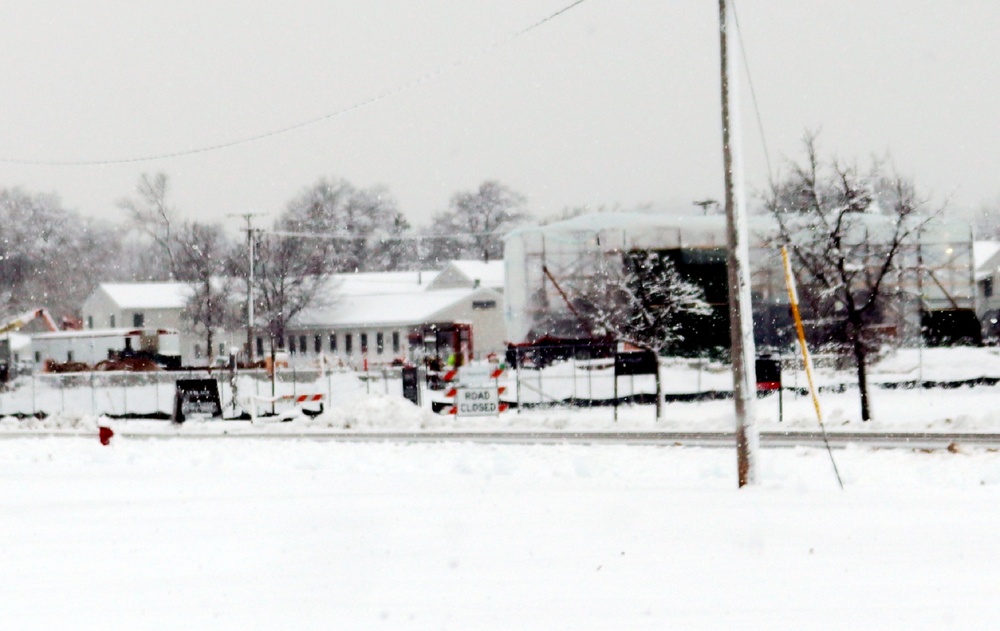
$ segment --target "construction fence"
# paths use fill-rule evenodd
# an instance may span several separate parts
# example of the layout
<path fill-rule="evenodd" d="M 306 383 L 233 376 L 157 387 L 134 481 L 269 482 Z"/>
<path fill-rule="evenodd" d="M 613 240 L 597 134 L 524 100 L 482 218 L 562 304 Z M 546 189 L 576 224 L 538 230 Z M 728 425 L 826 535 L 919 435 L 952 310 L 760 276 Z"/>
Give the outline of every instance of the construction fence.
<path fill-rule="evenodd" d="M 65 374 L 35 373 L 20 376 L 0 388 L 0 417 L 64 414 L 100 415 L 123 418 L 171 418 L 176 382 L 181 379 L 214 379 L 217 383 L 224 418 L 249 418 L 251 399 L 258 400 L 257 413 L 275 411 L 266 399 L 320 394 L 326 407 L 336 407 L 358 397 L 369 395 L 403 396 L 402 368 L 386 367 L 364 372 L 348 370 L 328 371 L 291 369 L 278 371 L 273 381 L 265 370 L 230 371 L 96 372 Z M 617 374 L 614 356 L 595 357 L 593 352 L 569 349 L 547 349 L 544 359 L 536 354 L 517 354 L 506 361 L 500 378 L 490 381 L 503 390 L 500 399 L 514 411 L 543 407 L 594 407 L 621 404 L 653 404 L 657 385 L 653 374 Z M 707 358 L 660 358 L 657 364 L 663 400 L 679 402 L 730 398 L 732 391 L 731 367 L 723 361 Z M 949 388 L 979 385 L 994 386 L 1000 383 L 1000 374 L 970 373 L 969 377 L 956 378 L 952 368 L 943 376 L 924 366 L 921 354 L 913 350 L 904 371 L 869 373 L 873 388 Z M 447 380 L 448 370 L 436 371 L 420 367 L 418 372 L 419 400 L 423 406 L 439 413 L 451 405 L 447 392 L 460 382 Z M 815 356 L 816 381 L 821 391 L 842 391 L 856 386 L 852 370 L 838 356 Z M 772 358 L 781 366 L 780 388 L 791 397 L 807 396 L 807 381 L 800 358 L 790 353 Z"/>

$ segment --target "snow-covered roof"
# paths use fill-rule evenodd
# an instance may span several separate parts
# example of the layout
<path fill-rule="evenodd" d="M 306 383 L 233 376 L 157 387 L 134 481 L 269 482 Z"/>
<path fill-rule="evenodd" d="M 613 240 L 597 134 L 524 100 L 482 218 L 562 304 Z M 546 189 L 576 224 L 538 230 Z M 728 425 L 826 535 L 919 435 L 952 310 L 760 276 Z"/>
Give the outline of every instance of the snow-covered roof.
<path fill-rule="evenodd" d="M 178 330 L 173 328 L 165 327 L 121 327 L 117 328 L 110 328 L 71 330 L 33 334 L 31 338 L 36 340 L 93 338 L 129 336 L 157 333 L 162 334 L 178 334 Z"/>
<path fill-rule="evenodd" d="M 406 294 L 424 291 L 433 280 L 438 276 L 439 272 L 435 271 L 402 271 L 400 272 L 370 272 L 335 274 L 327 286 L 331 292 L 339 296 L 349 295 L 354 296 L 393 294 Z"/>
<path fill-rule="evenodd" d="M 31 346 L 32 336 L 20 333 L 15 333 L 11 332 L 0 336 L 0 339 L 7 339 L 10 351 L 20 351 Z"/>
<path fill-rule="evenodd" d="M 98 286 L 122 309 L 180 309 L 184 308 L 192 292 L 191 284 L 182 282 L 131 282 L 129 283 L 102 283 Z"/>
<path fill-rule="evenodd" d="M 503 289 L 505 277 L 505 269 L 503 260 L 486 262 L 478 260 L 453 260 L 447 266 L 453 268 L 468 278 L 473 286 L 477 285 L 497 289 Z"/>
<path fill-rule="evenodd" d="M 977 280 L 989 277 L 1000 267 L 1000 242 L 992 241 L 976 241 L 973 245 L 974 258 L 976 269 L 976 276 Z"/>
<path fill-rule="evenodd" d="M 501 296 L 492 289 L 482 287 L 401 293 L 342 293 L 337 295 L 329 306 L 309 308 L 293 318 L 290 327 L 333 327 L 405 326 L 435 321 L 443 312 L 461 302 L 480 295 L 499 300 Z"/>
<path fill-rule="evenodd" d="M 569 249 L 597 245 L 614 248 L 726 248 L 726 217 L 720 214 L 706 215 L 685 215 L 639 212 L 604 212 L 583 215 L 541 226 L 528 226 L 513 230 L 506 237 L 508 244 L 522 242 L 528 252 L 537 252 L 549 247 Z M 964 222 L 933 218 L 918 233 L 921 242 L 928 243 L 969 242 L 969 225 Z M 892 215 L 873 213 L 852 215 L 851 222 L 859 239 L 873 241 L 889 238 L 895 225 Z M 777 233 L 777 224 L 770 215 L 754 214 L 747 217 L 751 247 L 762 246 L 764 241 Z"/>

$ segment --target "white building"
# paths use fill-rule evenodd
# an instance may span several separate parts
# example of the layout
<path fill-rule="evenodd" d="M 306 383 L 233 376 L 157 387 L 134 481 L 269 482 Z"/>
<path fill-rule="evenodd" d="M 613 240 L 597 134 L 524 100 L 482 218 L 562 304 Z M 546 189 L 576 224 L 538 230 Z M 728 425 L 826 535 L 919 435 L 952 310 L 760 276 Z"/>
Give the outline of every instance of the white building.
<path fill-rule="evenodd" d="M 396 272 L 343 274 L 334 276 L 314 307 L 307 309 L 293 318 L 288 326 L 287 340 L 279 340 L 297 361 L 317 359 L 320 354 L 352 366 L 387 364 L 396 361 L 418 361 L 426 351 L 429 335 L 436 335 L 455 324 L 471 326 L 473 354 L 477 356 L 503 351 L 505 338 L 502 292 L 485 284 L 497 284 L 495 269 L 501 265 L 489 267 L 492 275 L 466 276 L 461 265 L 450 264 L 443 272 Z M 256 352 L 266 351 L 267 341 L 258 336 Z"/>
<path fill-rule="evenodd" d="M 723 215 L 694 216 L 659 213 L 608 213 L 584 215 L 542 226 L 529 226 L 514 230 L 506 237 L 504 259 L 506 267 L 505 313 L 510 342 L 531 341 L 544 336 L 581 337 L 587 334 L 562 287 L 593 272 L 594 261 L 619 260 L 625 252 L 646 251 L 676 252 L 682 274 L 687 272 L 705 289 L 707 301 L 717 309 L 716 326 L 692 331 L 688 339 L 699 335 L 729 345 L 726 281 L 726 221 Z M 884 327 L 900 339 L 912 339 L 933 329 L 940 338 L 950 333 L 946 328 L 954 322 L 975 327 L 977 292 L 973 277 L 973 241 L 969 224 L 936 218 L 920 229 L 896 257 L 901 272 L 890 279 L 896 294 L 883 315 Z M 779 230 L 769 216 L 755 215 L 748 217 L 752 298 L 757 342 L 778 347 L 795 340 L 788 321 L 788 301 L 780 252 L 772 243 Z M 895 226 L 890 216 L 868 213 L 854 217 L 845 240 L 857 244 L 888 243 Z"/>
<path fill-rule="evenodd" d="M 446 266 L 433 280 L 429 285 L 430 290 L 445 289 L 486 287 L 502 293 L 504 291 L 505 277 L 504 264 L 503 260 L 486 262 L 475 260 L 457 260 L 449 262 Z"/>
<path fill-rule="evenodd" d="M 1000 250 L 1000 242 L 990 241 L 977 241 L 974 246 L 976 265 L 976 279 L 978 299 L 977 313 L 983 325 L 984 336 L 994 340 L 1000 337 Z"/>
<path fill-rule="evenodd" d="M 187 282 L 129 282 L 124 283 L 101 283 L 83 303 L 82 312 L 85 329 L 146 328 L 167 328 L 180 330 L 180 350 L 183 364 L 194 365 L 207 360 L 207 352 L 203 334 L 193 331 L 181 315 L 194 288 Z M 245 329 L 232 331 L 215 331 L 214 356 L 226 356 L 233 347 L 242 348 L 246 340 Z"/>
<path fill-rule="evenodd" d="M 415 360 L 425 344 L 425 332 L 456 324 L 471 326 L 473 351 L 478 355 L 501 351 L 504 346 L 503 300 L 504 268 L 502 262 L 452 261 L 441 271 L 359 273 L 334 275 L 311 307 L 294 317 L 288 325 L 286 339 L 278 340 L 278 346 L 289 351 L 298 363 L 315 360 L 319 353 L 351 365 L 391 363 L 394 359 Z M 180 331 L 180 350 L 184 365 L 196 365 L 207 360 L 204 335 L 193 331 L 181 315 L 193 290 L 187 282 L 140 282 L 136 283 L 101 283 L 84 302 L 82 312 L 85 329 L 132 328 L 172 328 Z M 245 328 L 216 332 L 215 356 L 226 356 L 232 348 L 243 348 L 247 338 Z M 266 356 L 270 342 L 255 330 L 254 350 L 257 357 Z M 241 294 L 233 299 L 245 300 Z"/>

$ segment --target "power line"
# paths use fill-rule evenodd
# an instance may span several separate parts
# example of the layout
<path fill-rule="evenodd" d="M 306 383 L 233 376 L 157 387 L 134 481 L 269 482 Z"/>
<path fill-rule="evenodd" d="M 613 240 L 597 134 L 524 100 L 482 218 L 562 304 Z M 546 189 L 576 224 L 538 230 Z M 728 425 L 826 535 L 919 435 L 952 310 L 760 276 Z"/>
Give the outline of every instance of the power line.
<path fill-rule="evenodd" d="M 759 132 L 767 169 L 769 183 L 774 184 L 773 173 L 765 134 L 762 119 L 747 55 L 741 28 L 739 22 L 736 4 L 735 0 L 732 0 L 733 13 L 743 61 L 749 84 Z"/>
<path fill-rule="evenodd" d="M 134 157 L 110 159 L 68 160 L 35 160 L 0 157 L 0 163 L 30 166 L 102 166 L 144 162 L 188 156 L 220 150 L 254 142 L 277 136 L 320 123 L 374 104 L 410 90 L 422 84 L 469 63 L 479 59 L 527 34 L 585 2 L 587 0 L 577 0 L 503 39 L 497 40 L 481 49 L 449 64 L 420 75 L 409 81 L 342 108 L 317 117 L 282 127 L 225 142 L 188 149 Z"/>
<path fill-rule="evenodd" d="M 503 233 L 491 232 L 462 232 L 461 234 L 441 235 L 395 234 L 331 233 L 308 232 L 274 230 L 260 232 L 264 235 L 270 235 L 282 237 L 292 237 L 316 239 L 342 240 L 416 241 L 442 239 L 458 239 L 466 237 L 493 236 L 502 236 Z"/>

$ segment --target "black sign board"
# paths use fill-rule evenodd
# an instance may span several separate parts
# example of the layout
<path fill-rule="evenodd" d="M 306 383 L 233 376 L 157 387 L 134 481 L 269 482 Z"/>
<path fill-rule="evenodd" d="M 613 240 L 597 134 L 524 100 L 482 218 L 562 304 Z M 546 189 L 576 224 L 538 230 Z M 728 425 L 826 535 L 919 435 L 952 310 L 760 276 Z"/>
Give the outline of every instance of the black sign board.
<path fill-rule="evenodd" d="M 658 369 L 658 363 L 655 353 L 647 351 L 636 352 L 618 353 L 615 356 L 615 377 L 633 375 L 652 374 L 656 374 Z"/>
<path fill-rule="evenodd" d="M 418 374 L 418 370 L 416 366 L 404 366 L 402 369 L 402 387 L 403 397 L 411 401 L 416 405 L 420 406 L 420 394 Z"/>
<path fill-rule="evenodd" d="M 757 386 L 758 391 L 765 391 L 780 390 L 781 386 L 781 365 L 780 360 L 767 357 L 756 358 L 755 367 Z"/>
<path fill-rule="evenodd" d="M 189 414 L 207 415 L 213 417 L 222 417 L 222 412 L 217 380 L 211 379 L 188 379 L 176 381 L 174 405 L 172 421 L 176 423 L 183 423 Z"/>

